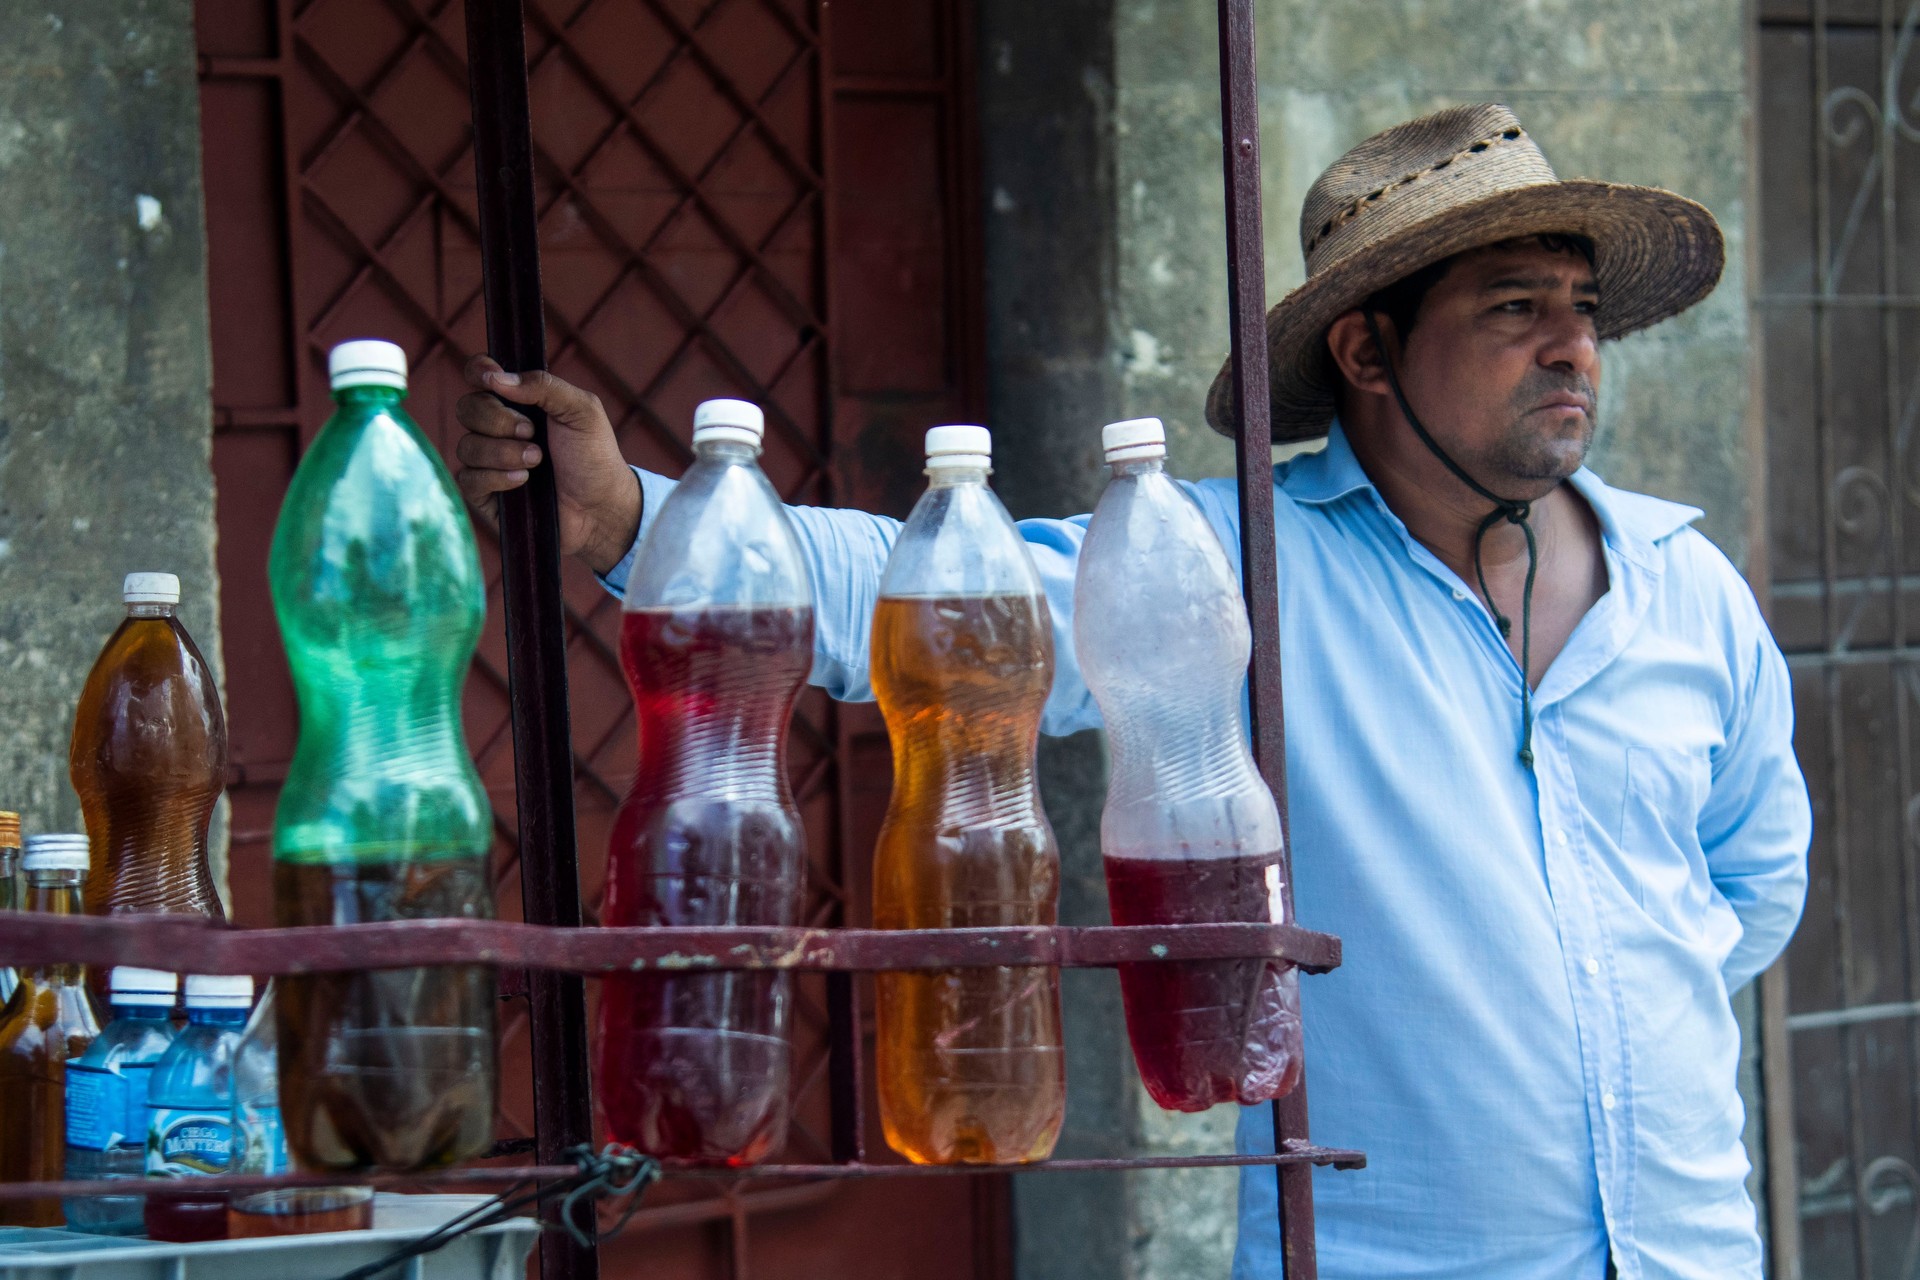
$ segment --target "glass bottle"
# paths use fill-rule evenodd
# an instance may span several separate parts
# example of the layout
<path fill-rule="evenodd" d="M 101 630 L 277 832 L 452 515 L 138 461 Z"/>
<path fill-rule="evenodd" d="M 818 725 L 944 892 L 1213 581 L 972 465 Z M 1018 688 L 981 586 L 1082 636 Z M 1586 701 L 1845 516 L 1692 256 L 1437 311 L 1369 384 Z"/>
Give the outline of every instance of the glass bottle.
<path fill-rule="evenodd" d="M 67 1061 L 84 1053 L 100 1030 L 84 985 L 84 968 L 78 964 L 30 966 L 19 971 L 19 984 L 0 1015 L 0 1182 L 61 1180 L 65 1162 L 65 1070 Z M 27 910 L 56 915 L 82 915 L 82 891 L 89 864 L 87 837 L 80 834 L 45 834 L 28 837 L 23 862 L 27 880 Z M 60 1226 L 64 1219 L 59 1200 L 51 1197 L 0 1202 L 0 1226 Z"/>

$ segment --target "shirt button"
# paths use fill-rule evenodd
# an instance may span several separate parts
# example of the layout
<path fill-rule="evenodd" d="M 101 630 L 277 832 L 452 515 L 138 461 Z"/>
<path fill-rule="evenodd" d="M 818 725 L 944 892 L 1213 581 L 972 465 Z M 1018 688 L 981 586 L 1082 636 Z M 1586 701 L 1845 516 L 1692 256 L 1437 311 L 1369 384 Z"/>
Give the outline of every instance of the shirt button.
<path fill-rule="evenodd" d="M 1615 1094 L 1610 1091 L 1603 1094 L 1601 1100 L 1601 1104 L 1604 1110 L 1610 1112 L 1615 1108 L 1617 1100 Z"/>
<path fill-rule="evenodd" d="M 1465 601 L 1467 597 L 1465 592 L 1458 589 L 1453 589 L 1452 594 L 1455 601 Z"/>
<path fill-rule="evenodd" d="M 1553 834 L 1553 841 L 1555 845 L 1564 849 L 1567 847 L 1569 842 L 1567 834 L 1563 831 L 1555 831 Z"/>
<path fill-rule="evenodd" d="M 1586 973 L 1590 976 L 1598 976 L 1600 970 L 1600 966 L 1596 958 L 1589 957 L 1585 962 L 1585 967 Z"/>

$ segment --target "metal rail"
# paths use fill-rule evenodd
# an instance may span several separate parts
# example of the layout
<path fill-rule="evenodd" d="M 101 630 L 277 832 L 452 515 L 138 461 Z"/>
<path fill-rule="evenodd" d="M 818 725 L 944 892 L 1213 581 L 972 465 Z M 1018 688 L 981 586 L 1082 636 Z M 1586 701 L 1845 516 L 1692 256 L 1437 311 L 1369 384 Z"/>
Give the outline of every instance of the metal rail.
<path fill-rule="evenodd" d="M 672 928 L 654 927 L 567 929 L 500 921 L 442 919 L 274 929 L 232 929 L 192 917 L 66 917 L 7 913 L 0 937 L 0 965 L 84 964 L 94 966 L 128 965 L 198 973 L 285 974 L 401 968 L 466 963 L 575 974 L 757 970 L 860 972 L 1007 967 L 1091 968 L 1140 963 L 1272 958 L 1318 974 L 1339 966 L 1340 939 L 1291 926 L 1241 923 L 1160 926 L 1020 927 L 932 930 L 819 929 L 791 927 Z"/>

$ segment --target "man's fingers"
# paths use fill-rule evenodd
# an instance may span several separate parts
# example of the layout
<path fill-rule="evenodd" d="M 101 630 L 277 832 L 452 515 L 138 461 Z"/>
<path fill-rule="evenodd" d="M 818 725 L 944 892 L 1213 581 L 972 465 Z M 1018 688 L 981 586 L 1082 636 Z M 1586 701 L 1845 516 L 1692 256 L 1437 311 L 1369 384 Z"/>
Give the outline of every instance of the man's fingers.
<path fill-rule="evenodd" d="M 470 357 L 464 366 L 463 375 L 467 384 L 477 391 L 490 389 L 486 378 L 488 374 L 502 371 L 500 364 L 484 352 Z"/>
<path fill-rule="evenodd" d="M 482 386 L 510 403 L 539 407 L 546 411 L 552 420 L 566 426 L 583 427 L 597 423 L 605 416 L 597 397 L 543 370 L 534 370 L 518 374 L 502 371 L 496 368 L 481 371 Z"/>
<path fill-rule="evenodd" d="M 511 471 L 530 468 L 538 464 L 542 453 L 538 447 L 517 440 L 493 438 L 477 434 L 470 434 L 460 438 L 455 447 L 456 456 L 466 467 L 498 471 Z"/>
<path fill-rule="evenodd" d="M 525 416 L 488 393 L 471 393 L 460 398 L 456 404 L 456 418 L 468 431 L 491 437 L 530 439 L 533 434 L 532 424 Z"/>
<path fill-rule="evenodd" d="M 464 469 L 457 475 L 456 481 L 463 495 L 470 504 L 480 507 L 495 494 L 519 487 L 527 481 L 529 473 L 525 469 L 502 470 L 480 469 Z"/>

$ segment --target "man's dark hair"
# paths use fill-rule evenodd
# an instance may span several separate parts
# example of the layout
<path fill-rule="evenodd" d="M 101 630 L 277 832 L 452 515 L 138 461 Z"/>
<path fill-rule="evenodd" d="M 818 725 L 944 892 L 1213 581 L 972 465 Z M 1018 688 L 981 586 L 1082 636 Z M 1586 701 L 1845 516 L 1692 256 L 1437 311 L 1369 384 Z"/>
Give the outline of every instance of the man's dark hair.
<path fill-rule="evenodd" d="M 1445 276 L 1462 254 L 1455 254 L 1432 263 L 1374 293 L 1361 305 L 1392 321 L 1400 342 L 1404 344 L 1426 296 Z M 1532 242 L 1553 253 L 1579 253 L 1592 268 L 1595 263 L 1595 246 L 1587 236 L 1569 233 L 1547 233 L 1500 241 L 1485 248 L 1514 248 Z"/>

